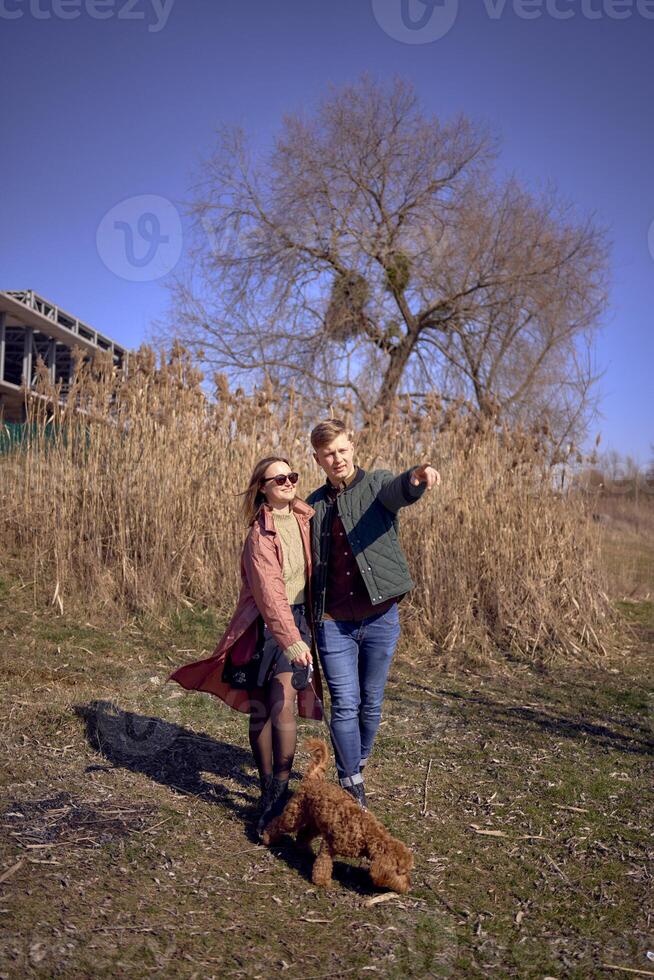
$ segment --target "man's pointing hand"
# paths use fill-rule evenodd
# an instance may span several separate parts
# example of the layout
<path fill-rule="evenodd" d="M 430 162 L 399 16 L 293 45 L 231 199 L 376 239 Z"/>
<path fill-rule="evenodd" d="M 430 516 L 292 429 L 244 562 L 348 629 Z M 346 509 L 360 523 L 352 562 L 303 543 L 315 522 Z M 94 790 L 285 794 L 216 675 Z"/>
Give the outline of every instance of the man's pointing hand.
<path fill-rule="evenodd" d="M 411 483 L 415 486 L 425 482 L 429 491 L 435 486 L 440 486 L 441 479 L 438 471 L 433 468 L 430 464 L 424 464 L 415 468 L 411 475 Z"/>

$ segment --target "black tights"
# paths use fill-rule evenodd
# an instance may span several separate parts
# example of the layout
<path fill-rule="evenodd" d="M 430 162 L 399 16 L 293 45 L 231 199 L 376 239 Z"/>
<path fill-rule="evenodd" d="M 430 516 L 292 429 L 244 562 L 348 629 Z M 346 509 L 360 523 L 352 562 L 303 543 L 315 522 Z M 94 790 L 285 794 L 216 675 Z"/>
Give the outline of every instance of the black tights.
<path fill-rule="evenodd" d="M 250 714 L 249 731 L 249 740 L 257 767 L 261 776 L 271 774 L 281 780 L 289 780 L 296 747 L 296 723 L 294 707 L 297 693 L 291 684 L 292 672 L 285 672 L 274 676 L 266 687 L 248 691 L 252 709 Z"/>

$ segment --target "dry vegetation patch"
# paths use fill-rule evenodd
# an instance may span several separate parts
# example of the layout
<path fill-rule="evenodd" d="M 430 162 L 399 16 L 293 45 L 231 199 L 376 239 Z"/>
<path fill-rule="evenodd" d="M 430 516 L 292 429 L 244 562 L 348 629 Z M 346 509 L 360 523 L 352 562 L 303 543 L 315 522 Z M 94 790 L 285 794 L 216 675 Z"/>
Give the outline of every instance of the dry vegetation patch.
<path fill-rule="evenodd" d="M 593 515 L 600 528 L 603 560 L 606 570 L 611 594 L 627 600 L 651 600 L 654 590 L 654 498 L 649 492 L 639 495 L 612 492 L 594 493 L 591 498 Z"/>
<path fill-rule="evenodd" d="M 146 348 L 132 358 L 129 377 L 116 376 L 110 363 L 79 364 L 65 406 L 43 378 L 41 400 L 32 400 L 27 439 L 11 453 L 0 456 L 0 543 L 7 552 L 17 552 L 60 612 L 81 593 L 93 594 L 94 604 L 124 617 L 202 602 L 226 614 L 233 608 L 239 583 L 238 560 L 245 532 L 239 517 L 240 496 L 256 459 L 273 451 L 287 455 L 301 474 L 300 493 L 305 495 L 325 478 L 311 459 L 308 435 L 315 418 L 291 391 L 234 392 L 218 377 L 214 400 L 209 400 L 187 353 L 177 347 L 158 358 Z M 601 532 L 582 493 L 567 492 L 570 451 L 557 449 L 545 424 L 510 430 L 492 414 L 480 415 L 462 401 L 445 406 L 435 394 L 414 405 L 410 398 L 398 398 L 389 415 L 371 413 L 358 437 L 357 458 L 366 469 L 384 465 L 397 473 L 427 459 L 440 469 L 443 484 L 418 505 L 403 512 L 400 522 L 402 541 L 417 585 L 402 608 L 405 627 L 420 648 L 428 647 L 446 661 L 547 663 L 557 661 L 599 662 L 614 641 L 615 617 L 608 599 L 600 551 Z M 338 404 L 337 411 L 352 421 L 352 405 Z"/>
<path fill-rule="evenodd" d="M 49 798 L 7 801 L 9 809 L 4 812 L 3 828 L 9 830 L 9 835 L 16 838 L 16 843 L 25 850 L 49 849 L 49 844 L 95 847 L 143 828 L 147 817 L 152 815 L 152 808 L 147 806 L 129 807 L 113 805 L 104 800 L 92 800 L 76 799 L 70 792 L 61 792 Z"/>

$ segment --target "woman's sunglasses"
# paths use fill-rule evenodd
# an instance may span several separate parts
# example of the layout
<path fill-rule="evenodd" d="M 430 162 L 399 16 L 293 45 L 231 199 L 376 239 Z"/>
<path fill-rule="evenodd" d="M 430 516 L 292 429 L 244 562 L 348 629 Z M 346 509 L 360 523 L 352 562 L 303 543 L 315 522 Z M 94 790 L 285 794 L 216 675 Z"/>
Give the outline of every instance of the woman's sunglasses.
<path fill-rule="evenodd" d="M 262 480 L 261 486 L 270 481 L 274 481 L 278 487 L 284 486 L 287 480 L 293 485 L 297 484 L 300 475 L 296 472 L 292 472 L 288 474 L 282 474 Z"/>

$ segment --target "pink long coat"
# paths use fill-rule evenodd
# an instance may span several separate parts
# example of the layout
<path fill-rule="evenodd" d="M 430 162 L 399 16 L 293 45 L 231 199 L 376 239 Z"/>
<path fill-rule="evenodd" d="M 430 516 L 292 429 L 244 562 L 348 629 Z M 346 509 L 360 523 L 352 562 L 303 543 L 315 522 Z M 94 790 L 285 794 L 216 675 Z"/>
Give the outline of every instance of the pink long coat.
<path fill-rule="evenodd" d="M 283 551 L 270 509 L 264 506 L 249 531 L 241 556 L 241 589 L 236 609 L 212 656 L 186 665 L 172 672 L 166 680 L 174 680 L 186 689 L 207 692 L 219 697 L 232 708 L 247 713 L 253 709 L 247 691 L 233 688 L 221 678 L 228 652 L 235 667 L 249 662 L 255 651 L 258 635 L 258 617 L 262 616 L 275 641 L 283 650 L 302 639 L 289 606 L 283 579 Z M 313 658 L 314 672 L 311 686 L 298 693 L 298 713 L 301 717 L 322 720 L 322 685 L 315 648 Z M 309 522 L 315 511 L 303 501 L 294 500 L 292 508 L 299 525 L 307 566 L 307 591 L 311 578 L 311 555 Z M 306 607 L 311 608 L 310 596 Z"/>

